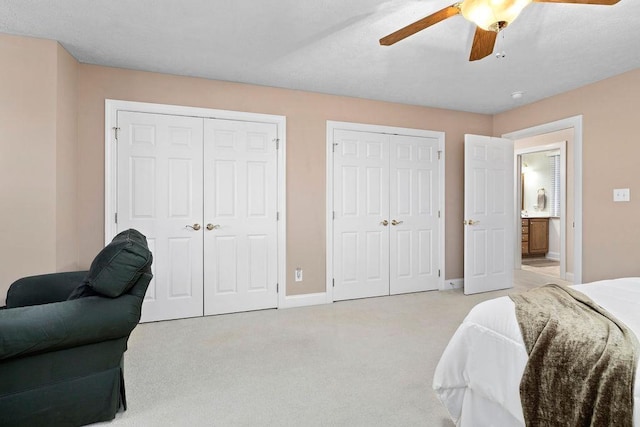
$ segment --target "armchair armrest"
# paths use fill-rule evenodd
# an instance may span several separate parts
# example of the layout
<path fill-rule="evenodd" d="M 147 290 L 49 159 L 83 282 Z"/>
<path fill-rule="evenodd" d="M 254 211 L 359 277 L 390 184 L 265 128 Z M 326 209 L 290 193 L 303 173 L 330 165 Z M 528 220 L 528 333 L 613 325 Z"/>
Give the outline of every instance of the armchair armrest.
<path fill-rule="evenodd" d="M 140 317 L 142 300 L 138 297 L 128 294 L 115 299 L 96 296 L 61 302 L 0 310 L 0 360 L 31 354 L 46 352 L 120 338 L 128 336 L 138 323 Z"/>
<path fill-rule="evenodd" d="M 6 302 L 6 309 L 64 301 L 75 288 L 80 285 L 87 274 L 87 271 L 75 271 L 71 272 L 57 273 L 33 276 L 22 278 L 14 282 L 10 287 L 7 293 Z"/>

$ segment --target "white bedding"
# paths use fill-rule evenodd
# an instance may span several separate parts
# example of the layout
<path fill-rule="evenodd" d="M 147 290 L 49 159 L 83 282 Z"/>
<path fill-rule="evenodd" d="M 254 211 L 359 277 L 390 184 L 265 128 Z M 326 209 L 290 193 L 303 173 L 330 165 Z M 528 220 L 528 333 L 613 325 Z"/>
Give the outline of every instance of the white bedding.
<path fill-rule="evenodd" d="M 433 388 L 458 427 L 506 426 L 525 426 L 519 393 L 519 385 L 527 360 L 527 353 L 516 318 L 514 303 L 508 296 L 479 303 L 469 313 L 448 344 L 439 362 L 434 375 Z M 585 294 L 624 323 L 640 338 L 640 278 L 624 278 L 574 286 L 575 289 Z M 637 369 L 634 393 L 634 426 L 640 426 L 640 377 Z"/>

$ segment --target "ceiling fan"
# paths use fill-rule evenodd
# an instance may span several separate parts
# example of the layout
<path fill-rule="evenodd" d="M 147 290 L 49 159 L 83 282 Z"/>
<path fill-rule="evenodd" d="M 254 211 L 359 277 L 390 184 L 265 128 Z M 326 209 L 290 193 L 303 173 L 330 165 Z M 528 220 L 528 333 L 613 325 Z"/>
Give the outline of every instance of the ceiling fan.
<path fill-rule="evenodd" d="M 620 0 L 462 0 L 402 28 L 380 39 L 380 44 L 386 46 L 392 45 L 401 40 L 446 19 L 460 14 L 477 26 L 471 50 L 469 61 L 475 61 L 492 54 L 498 33 L 517 18 L 521 11 L 532 2 L 551 3 L 589 4 L 596 5 L 615 5 Z"/>

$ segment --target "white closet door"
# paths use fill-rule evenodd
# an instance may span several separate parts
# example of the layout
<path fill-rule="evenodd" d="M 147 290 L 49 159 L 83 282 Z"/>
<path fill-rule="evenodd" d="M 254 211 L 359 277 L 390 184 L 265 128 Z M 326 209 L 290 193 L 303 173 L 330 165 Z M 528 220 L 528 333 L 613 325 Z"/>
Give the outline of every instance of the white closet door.
<path fill-rule="evenodd" d="M 142 322 L 198 316 L 203 315 L 203 286 L 202 267 L 203 233 L 192 228 L 196 224 L 202 224 L 202 160 L 203 120 L 197 118 L 119 111 L 117 119 L 119 127 L 117 149 L 118 180 L 117 185 L 117 231 L 134 228 L 146 235 L 154 260 L 152 267 L 154 277 L 149 286 L 142 309 Z"/>
<path fill-rule="evenodd" d="M 334 229 L 334 300 L 340 300 L 385 295 L 389 293 L 389 135 L 375 133 L 343 130 L 334 130 L 334 200 L 335 218 L 333 223 Z"/>
<path fill-rule="evenodd" d="M 204 295 L 206 315 L 270 308 L 277 307 L 277 149 L 276 144 L 277 126 L 273 124 L 205 119 L 204 130 L 204 215 L 205 221 L 204 268 L 205 286 Z"/>
<path fill-rule="evenodd" d="M 395 294 L 438 289 L 439 231 L 438 207 L 439 203 L 439 174 L 438 147 L 439 141 L 435 138 L 395 135 L 391 137 L 390 154 L 390 294 Z"/>

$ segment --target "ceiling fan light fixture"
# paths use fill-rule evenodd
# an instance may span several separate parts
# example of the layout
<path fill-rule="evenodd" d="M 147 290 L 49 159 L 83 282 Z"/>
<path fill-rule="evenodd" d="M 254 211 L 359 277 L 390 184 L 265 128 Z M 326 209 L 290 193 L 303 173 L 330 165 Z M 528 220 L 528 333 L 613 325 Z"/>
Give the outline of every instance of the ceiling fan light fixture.
<path fill-rule="evenodd" d="M 533 0 L 464 0 L 459 6 L 462 14 L 466 19 L 474 23 L 479 27 L 487 31 L 494 31 L 498 32 L 514 21 L 520 13 Z"/>

